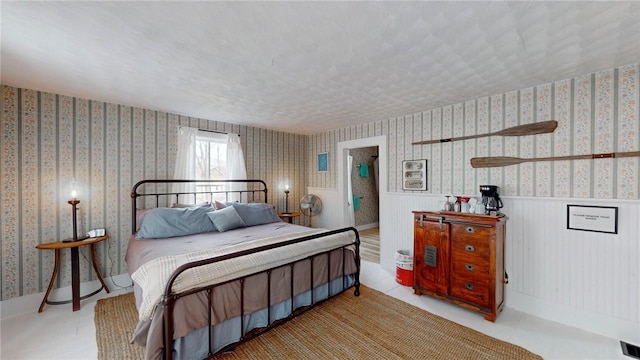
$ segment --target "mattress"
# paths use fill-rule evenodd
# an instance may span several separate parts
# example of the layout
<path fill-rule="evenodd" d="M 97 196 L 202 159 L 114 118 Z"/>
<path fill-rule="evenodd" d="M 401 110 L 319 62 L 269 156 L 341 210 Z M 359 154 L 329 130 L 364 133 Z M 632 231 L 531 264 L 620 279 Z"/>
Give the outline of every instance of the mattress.
<path fill-rule="evenodd" d="M 267 326 L 269 322 L 289 315 L 292 309 L 310 304 L 312 295 L 315 302 L 353 283 L 353 276 L 347 276 L 356 272 L 355 252 L 338 249 L 327 254 L 300 260 L 293 265 L 281 266 L 267 273 L 261 273 L 249 276 L 243 282 L 233 281 L 221 285 L 212 290 L 211 303 L 206 293 L 200 292 L 178 299 L 174 308 L 174 349 L 176 358 L 184 358 L 196 354 L 207 353 L 209 349 L 195 349 L 207 344 L 197 340 L 207 333 L 208 326 L 218 327 L 214 332 L 214 351 L 239 340 L 243 333 L 255 327 Z M 222 232 L 206 233 L 174 238 L 137 240 L 131 237 L 125 258 L 129 273 L 133 274 L 146 264 L 170 255 L 182 255 L 196 253 L 205 249 L 232 247 L 271 236 L 309 234 L 309 228 L 282 222 L 278 222 Z M 156 309 L 152 317 L 139 321 L 131 341 L 145 347 L 145 359 L 159 358 L 162 354 L 163 312 Z M 143 296 L 141 287 L 134 282 L 135 302 L 140 309 Z M 266 314 L 271 314 L 271 319 L 266 319 Z M 209 324 L 209 313 L 213 318 Z M 270 303 L 272 310 L 267 311 Z M 241 298 L 244 306 L 240 307 Z"/>

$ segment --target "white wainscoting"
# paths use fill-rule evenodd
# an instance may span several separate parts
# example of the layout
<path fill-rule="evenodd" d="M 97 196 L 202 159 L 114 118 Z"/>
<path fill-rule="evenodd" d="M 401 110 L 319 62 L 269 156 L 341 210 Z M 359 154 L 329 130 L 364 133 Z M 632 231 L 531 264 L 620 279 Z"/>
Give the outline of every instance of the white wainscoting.
<path fill-rule="evenodd" d="M 636 343 L 640 342 L 640 251 L 640 201 L 634 200 L 504 197 L 504 212 L 508 217 L 506 247 L 506 270 L 509 276 L 506 295 L 506 306 L 536 316 L 610 337 Z M 380 263 L 383 268 L 391 273 L 395 272 L 394 254 L 399 249 L 413 249 L 413 228 L 411 211 L 416 210 L 434 211 L 439 209 L 446 198 L 442 195 L 407 193 L 386 193 L 386 206 L 380 208 L 381 257 Z M 568 230 L 566 222 L 567 204 L 603 206 L 618 206 L 618 234 L 613 234 Z M 311 192 L 323 196 L 325 219 L 319 218 L 330 229 L 332 224 L 340 224 L 339 219 L 332 218 L 332 202 L 338 200 L 333 189 L 310 188 Z"/>
<path fill-rule="evenodd" d="M 538 316 L 604 335 L 636 343 L 640 342 L 640 240 L 640 201 L 543 198 L 514 198 L 504 198 L 504 211 L 509 217 L 507 228 L 506 268 L 509 274 L 509 283 L 507 287 L 507 306 Z M 567 204 L 602 206 L 618 206 L 618 234 L 610 234 L 567 229 Z"/>
<path fill-rule="evenodd" d="M 323 208 L 321 213 L 311 219 L 312 227 L 317 228 L 335 229 L 336 228 L 341 227 L 342 223 L 335 208 L 338 203 L 337 189 L 332 189 L 312 187 L 307 187 L 307 194 L 314 194 L 320 197 L 323 204 Z M 302 224 L 306 226 L 309 219 L 305 217 L 302 221 Z"/>

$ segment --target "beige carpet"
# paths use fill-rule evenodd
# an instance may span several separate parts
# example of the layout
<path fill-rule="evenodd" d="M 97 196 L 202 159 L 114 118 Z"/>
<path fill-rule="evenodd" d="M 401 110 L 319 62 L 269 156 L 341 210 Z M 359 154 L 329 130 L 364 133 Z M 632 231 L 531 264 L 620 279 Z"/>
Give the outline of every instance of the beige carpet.
<path fill-rule="evenodd" d="M 235 353 L 220 355 L 219 359 L 431 359 L 540 359 L 542 358 L 520 347 L 501 341 L 432 314 L 374 290 L 362 286 L 360 297 L 354 297 L 352 289 L 280 326 L 236 347 Z M 116 297 L 99 300 L 96 306 L 96 332 L 98 347 L 98 359 L 140 359 L 143 350 L 127 343 L 135 325 L 137 317 L 132 293 Z"/>

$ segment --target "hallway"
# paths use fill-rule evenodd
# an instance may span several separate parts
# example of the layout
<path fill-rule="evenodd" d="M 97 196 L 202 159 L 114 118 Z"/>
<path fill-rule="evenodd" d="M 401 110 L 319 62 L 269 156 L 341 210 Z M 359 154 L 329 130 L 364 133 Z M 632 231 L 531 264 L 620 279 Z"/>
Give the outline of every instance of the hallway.
<path fill-rule="evenodd" d="M 374 227 L 376 228 L 372 228 L 359 231 L 361 244 L 360 249 L 360 254 L 362 259 L 378 264 L 380 263 L 380 238 L 379 227 Z"/>

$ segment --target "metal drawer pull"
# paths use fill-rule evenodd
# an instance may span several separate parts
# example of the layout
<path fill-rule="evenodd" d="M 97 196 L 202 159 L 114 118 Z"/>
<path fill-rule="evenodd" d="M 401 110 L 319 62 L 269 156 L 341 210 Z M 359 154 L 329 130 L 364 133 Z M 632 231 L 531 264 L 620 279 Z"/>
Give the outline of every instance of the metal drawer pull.
<path fill-rule="evenodd" d="M 470 226 L 469 227 L 465 227 L 467 228 L 465 229 L 467 233 L 475 233 L 475 228 Z"/>
<path fill-rule="evenodd" d="M 475 250 L 474 246 L 470 245 L 465 245 L 465 250 L 469 252 L 474 252 Z"/>
<path fill-rule="evenodd" d="M 468 290 L 474 290 L 474 285 L 471 283 L 465 283 L 465 288 Z"/>
<path fill-rule="evenodd" d="M 474 265 L 469 264 L 465 264 L 465 269 L 469 271 L 474 271 Z"/>

